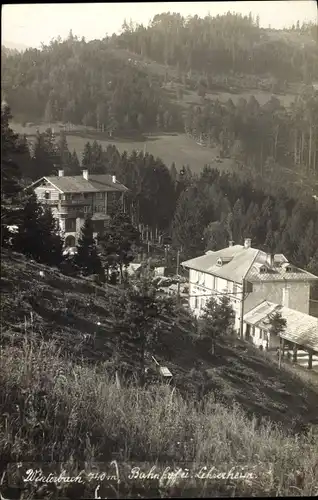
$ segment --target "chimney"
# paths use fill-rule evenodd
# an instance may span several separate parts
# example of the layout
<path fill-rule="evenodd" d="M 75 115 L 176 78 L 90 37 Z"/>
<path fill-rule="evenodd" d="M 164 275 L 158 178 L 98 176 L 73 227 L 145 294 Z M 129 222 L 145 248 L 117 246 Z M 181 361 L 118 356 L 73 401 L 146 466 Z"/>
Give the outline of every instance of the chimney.
<path fill-rule="evenodd" d="M 59 177 L 63 177 L 64 175 L 64 170 L 63 169 L 59 169 L 58 171 L 58 175 Z"/>
<path fill-rule="evenodd" d="M 116 176 L 114 175 L 112 175 L 112 182 L 115 183 L 116 183 Z"/>
<path fill-rule="evenodd" d="M 267 264 L 271 267 L 273 267 L 274 263 L 274 255 L 270 253 L 268 253 L 266 257 L 266 260 Z"/>
<path fill-rule="evenodd" d="M 230 240 L 229 243 L 229 247 L 232 247 L 234 245 L 234 241 L 232 240 Z"/>
<path fill-rule="evenodd" d="M 83 174 L 83 178 L 86 180 L 88 180 L 88 171 L 87 169 L 83 169 L 82 174 Z"/>
<path fill-rule="evenodd" d="M 250 238 L 246 238 L 244 241 L 244 248 L 249 249 L 247 248 L 251 248 L 251 240 Z"/>

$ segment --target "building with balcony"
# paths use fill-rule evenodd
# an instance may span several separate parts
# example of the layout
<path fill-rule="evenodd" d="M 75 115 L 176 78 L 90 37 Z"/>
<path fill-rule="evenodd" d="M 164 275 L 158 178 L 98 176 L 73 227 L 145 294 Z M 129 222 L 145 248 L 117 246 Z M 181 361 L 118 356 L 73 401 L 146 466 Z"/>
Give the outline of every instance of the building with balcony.
<path fill-rule="evenodd" d="M 33 183 L 30 187 L 33 188 L 39 202 L 51 208 L 53 216 L 57 219 L 60 230 L 65 239 L 65 247 L 72 247 L 77 244 L 81 229 L 86 218 L 90 216 L 93 223 L 94 237 L 103 232 L 109 222 L 111 209 L 114 203 L 121 203 L 124 209 L 124 199 L 125 193 L 129 190 L 124 185 L 118 182 L 115 175 L 91 175 L 84 168 L 82 176 L 64 176 L 64 171 L 59 169 L 58 176 L 43 177 Z"/>
<path fill-rule="evenodd" d="M 234 245 L 231 241 L 228 247 L 215 252 L 211 251 L 202 256 L 183 262 L 182 266 L 189 270 L 189 307 L 198 318 L 202 313 L 207 301 L 212 297 L 218 298 L 225 294 L 230 298 L 235 314 L 235 329 L 244 335 L 244 315 L 253 309 L 265 300 L 308 315 L 311 285 L 318 281 L 318 277 L 291 264 L 283 254 L 268 254 L 251 246 L 251 239 L 246 239 L 243 245 Z"/>

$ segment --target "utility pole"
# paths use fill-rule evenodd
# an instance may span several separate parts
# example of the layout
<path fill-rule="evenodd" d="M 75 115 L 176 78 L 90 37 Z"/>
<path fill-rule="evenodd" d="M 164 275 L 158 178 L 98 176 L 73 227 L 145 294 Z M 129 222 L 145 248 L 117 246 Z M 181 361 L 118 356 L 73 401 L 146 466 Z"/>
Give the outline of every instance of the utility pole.
<path fill-rule="evenodd" d="M 240 338 L 243 339 L 244 321 L 243 323 L 244 309 L 244 304 L 245 286 L 245 280 L 243 277 L 242 284 L 242 291 L 241 308 L 240 326 Z"/>
<path fill-rule="evenodd" d="M 179 271 L 180 257 L 180 250 L 178 250 L 177 253 L 177 264 L 176 271 L 176 275 L 179 275 Z"/>
<path fill-rule="evenodd" d="M 178 250 L 177 253 L 177 261 L 176 274 L 178 278 L 177 291 L 177 298 L 179 304 L 180 298 L 180 283 L 179 274 L 180 254 L 180 250 Z"/>

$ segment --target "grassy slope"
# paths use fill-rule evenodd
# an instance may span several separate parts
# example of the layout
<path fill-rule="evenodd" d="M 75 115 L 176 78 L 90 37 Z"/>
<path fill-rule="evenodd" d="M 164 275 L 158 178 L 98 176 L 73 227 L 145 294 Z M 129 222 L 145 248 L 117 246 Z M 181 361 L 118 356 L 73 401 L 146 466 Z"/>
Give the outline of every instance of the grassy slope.
<path fill-rule="evenodd" d="M 27 317 L 27 330 L 30 334 L 29 318 L 31 309 L 33 313 L 33 330 L 44 338 L 58 341 L 60 348 L 79 359 L 83 356 L 89 361 L 110 360 L 113 351 L 114 341 L 111 328 L 113 321 L 110 312 L 109 305 L 119 291 L 113 287 L 101 288 L 87 281 L 67 277 L 45 266 L 30 262 L 17 254 L 10 256 L 3 251 L 1 278 L 3 292 L 2 309 L 2 319 L 3 339 L 22 338 L 25 330 L 24 318 Z M 220 343 L 215 358 L 208 352 L 210 347 L 206 341 L 197 339 L 194 327 L 189 318 L 185 313 L 166 319 L 166 331 L 162 332 L 164 349 L 154 354 L 162 358 L 175 375 L 182 392 L 196 393 L 204 371 L 206 375 L 205 391 L 213 391 L 226 401 L 236 400 L 244 405 L 245 409 L 261 416 L 269 416 L 272 420 L 290 425 L 294 418 L 300 417 L 303 422 L 317 421 L 317 393 L 297 379 L 293 379 L 287 371 L 278 371 L 276 361 L 271 361 L 251 346 L 238 340 Z M 196 364 L 201 366 L 200 370 L 189 374 Z M 42 279 L 38 273 L 43 268 L 45 275 Z M 85 339 L 85 334 L 89 334 L 93 337 Z"/>
<path fill-rule="evenodd" d="M 185 315 L 174 325 L 167 317 L 167 331 L 164 335 L 165 343 L 169 348 L 164 360 L 175 376 L 178 390 L 156 385 L 143 389 L 129 386 L 119 391 L 107 371 L 107 365 L 95 361 L 111 357 L 113 342 L 107 304 L 115 289 L 107 286 L 104 290 L 81 280 L 68 278 L 51 269 L 33 263 L 16 254 L 10 255 L 4 250 L 2 260 L 2 349 L 0 379 L 0 398 L 1 410 L 0 455 L 2 468 L 8 462 L 63 462 L 67 472 L 82 470 L 83 478 L 96 466 L 100 471 L 106 471 L 106 461 L 116 458 L 119 462 L 122 482 L 115 493 L 106 482 L 92 480 L 88 485 L 71 485 L 68 498 L 92 498 L 95 485 L 103 482 L 99 494 L 105 498 L 163 496 L 185 496 L 256 495 L 317 494 L 317 436 L 313 433 L 296 437 L 286 432 L 295 429 L 295 417 L 304 422 L 317 419 L 317 391 L 284 370 L 280 372 L 275 364 L 242 342 L 228 341 L 217 346 L 217 356 L 208 355 L 208 344 L 191 341 L 192 328 Z M 231 467 L 245 467 L 255 475 L 246 482 L 193 479 L 170 486 L 164 481 L 128 481 L 126 465 L 132 461 L 143 462 L 144 473 L 155 463 L 161 474 L 165 465 L 183 462 L 183 469 L 188 466 L 198 472 L 202 466 L 215 467 L 218 472 L 228 472 Z M 197 405 L 195 396 L 199 394 L 204 368 L 207 374 L 205 403 Z M 33 333 L 29 324 L 24 335 L 24 316 L 28 317 L 33 303 Z M 96 340 L 89 346 L 83 341 L 83 333 L 96 333 Z M 195 361 L 201 362 L 201 373 L 190 373 Z M 73 317 L 65 317 L 63 310 L 67 302 L 73 312 Z M 23 486 L 13 465 L 13 484 Z M 31 499 L 35 497 L 35 484 L 28 486 Z M 5 497 L 12 498 L 4 485 L 0 490 Z M 272 421 L 262 422 L 261 416 L 270 417 Z M 284 428 L 276 427 L 275 422 L 285 423 Z M 102 323 L 97 332 L 95 327 L 98 319 Z M 56 493 L 56 486 L 48 485 Z M 41 269 L 45 277 L 38 276 Z M 39 343 L 34 340 L 42 336 Z"/>

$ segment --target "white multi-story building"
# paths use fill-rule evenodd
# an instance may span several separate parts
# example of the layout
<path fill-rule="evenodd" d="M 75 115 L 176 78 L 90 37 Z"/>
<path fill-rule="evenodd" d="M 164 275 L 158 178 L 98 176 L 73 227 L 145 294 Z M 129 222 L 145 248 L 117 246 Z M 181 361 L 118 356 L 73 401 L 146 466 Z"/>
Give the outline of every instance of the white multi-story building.
<path fill-rule="evenodd" d="M 289 263 L 283 254 L 268 254 L 251 246 L 251 239 L 246 239 L 243 245 L 234 245 L 231 241 L 228 247 L 215 252 L 211 251 L 202 256 L 183 262 L 182 266 L 189 270 L 189 306 L 196 316 L 200 316 L 207 301 L 213 296 L 217 298 L 225 294 L 230 298 L 235 314 L 235 329 L 243 334 L 243 321 L 244 315 L 265 300 L 273 302 L 306 314 L 309 314 L 309 302 L 311 285 L 318 280 L 318 277 Z"/>

